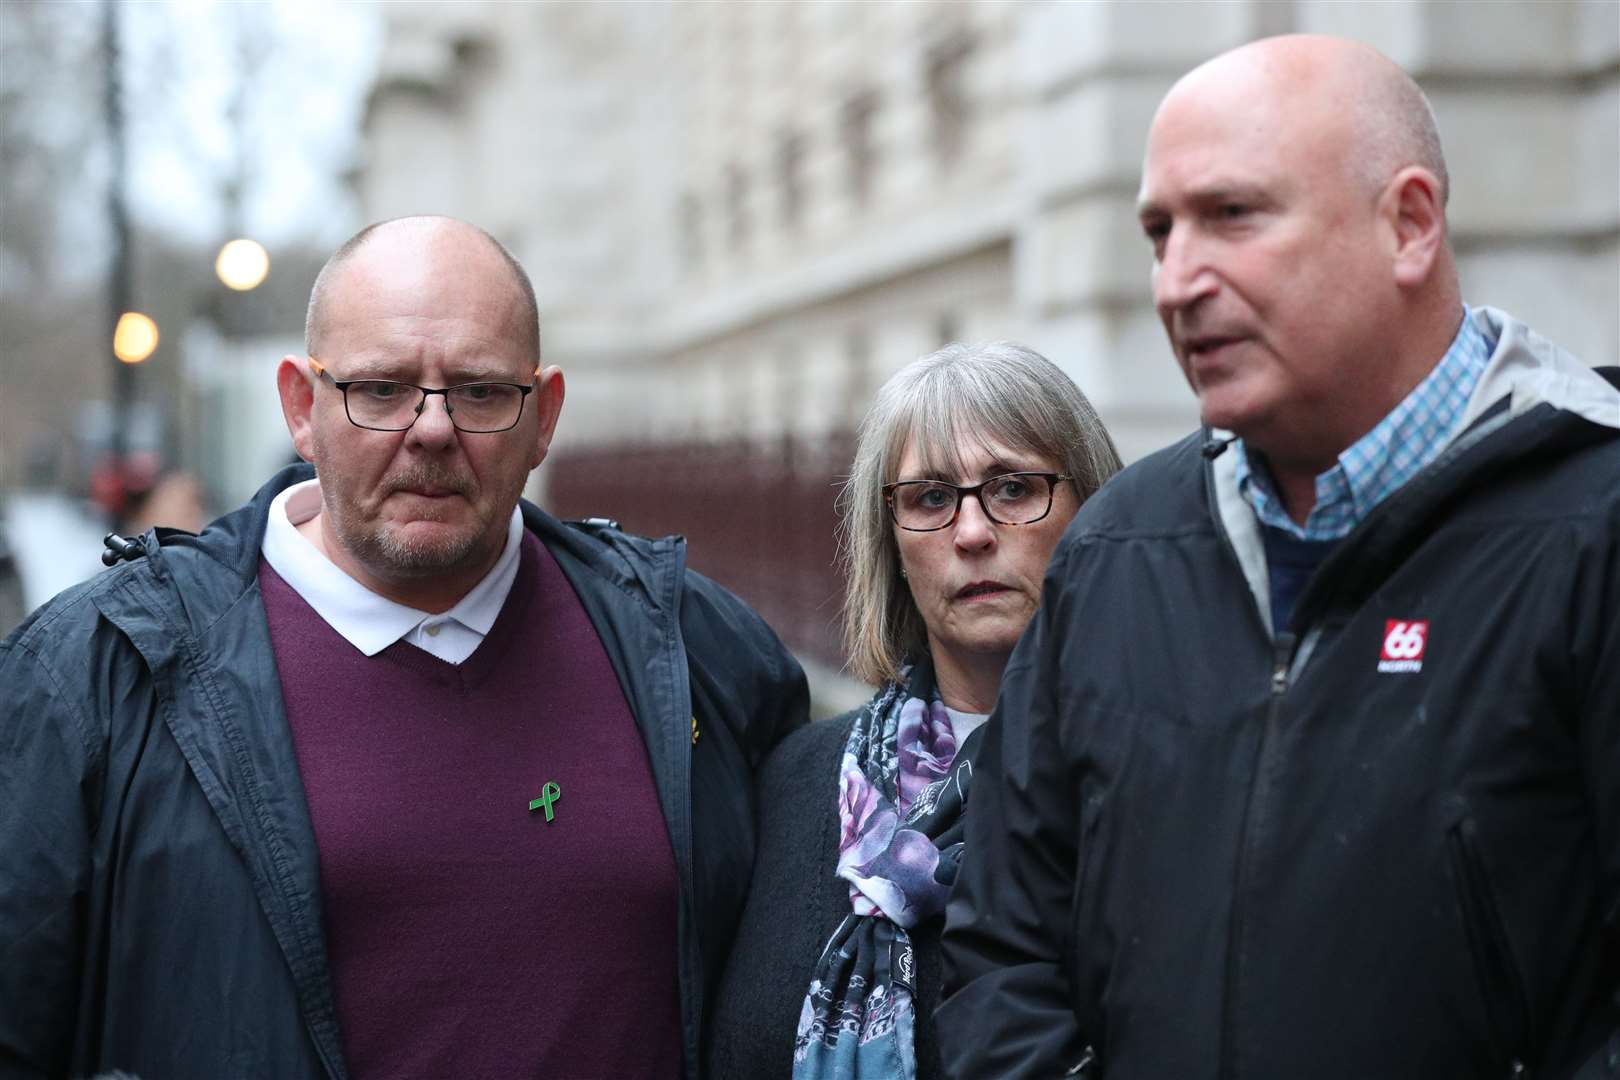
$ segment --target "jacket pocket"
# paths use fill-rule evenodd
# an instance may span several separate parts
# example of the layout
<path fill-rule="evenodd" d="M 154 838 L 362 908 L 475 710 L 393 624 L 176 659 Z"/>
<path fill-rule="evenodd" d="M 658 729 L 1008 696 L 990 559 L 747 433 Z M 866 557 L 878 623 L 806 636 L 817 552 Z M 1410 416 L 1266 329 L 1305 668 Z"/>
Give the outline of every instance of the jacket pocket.
<path fill-rule="evenodd" d="M 1448 854 L 1455 883 L 1463 926 L 1472 958 L 1475 980 L 1482 998 L 1494 1056 L 1501 1066 L 1500 1075 L 1518 1080 L 1530 1080 L 1525 1062 L 1531 1043 L 1529 1001 L 1479 848 L 1477 823 L 1467 818 L 1452 826 L 1447 834 Z"/>

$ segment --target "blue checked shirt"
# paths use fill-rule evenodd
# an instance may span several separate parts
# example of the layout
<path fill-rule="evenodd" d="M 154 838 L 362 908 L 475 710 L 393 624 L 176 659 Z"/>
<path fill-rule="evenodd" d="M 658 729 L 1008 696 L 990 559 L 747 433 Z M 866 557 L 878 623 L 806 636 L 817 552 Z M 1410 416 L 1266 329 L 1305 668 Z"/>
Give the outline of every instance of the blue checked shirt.
<path fill-rule="evenodd" d="M 1322 541 L 1342 539 L 1380 503 L 1436 458 L 1455 435 L 1494 346 L 1474 325 L 1466 307 L 1461 328 L 1444 356 L 1431 373 L 1367 434 L 1339 455 L 1337 465 L 1315 478 L 1316 502 L 1302 528 L 1291 520 L 1263 462 L 1251 461 L 1241 440 L 1234 444 L 1239 492 L 1254 510 L 1260 522 L 1303 540 Z"/>

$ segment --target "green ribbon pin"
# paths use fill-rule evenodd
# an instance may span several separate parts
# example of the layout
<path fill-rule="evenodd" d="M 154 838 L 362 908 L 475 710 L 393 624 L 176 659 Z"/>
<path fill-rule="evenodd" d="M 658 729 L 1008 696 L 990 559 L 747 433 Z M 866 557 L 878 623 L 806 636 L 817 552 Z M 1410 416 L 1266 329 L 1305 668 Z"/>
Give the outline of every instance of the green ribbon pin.
<path fill-rule="evenodd" d="M 528 804 L 528 808 L 531 812 L 543 808 L 546 822 L 551 822 L 554 818 L 553 804 L 560 799 L 560 787 L 555 781 L 548 781 L 543 785 L 541 795 Z"/>

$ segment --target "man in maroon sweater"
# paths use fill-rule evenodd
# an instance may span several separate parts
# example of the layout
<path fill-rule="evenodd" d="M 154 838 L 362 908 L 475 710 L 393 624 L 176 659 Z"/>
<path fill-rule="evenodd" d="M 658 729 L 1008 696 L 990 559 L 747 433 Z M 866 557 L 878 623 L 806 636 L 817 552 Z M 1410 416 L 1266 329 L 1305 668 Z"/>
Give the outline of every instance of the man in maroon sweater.
<path fill-rule="evenodd" d="M 296 450 L 316 468 L 292 467 L 199 536 L 150 534 L 125 546 L 132 563 L 56 599 L 0 647 L 0 1068 L 49 1074 L 121 1069 L 150 1076 L 695 1076 L 706 1000 L 745 893 L 753 846 L 752 768 L 782 733 L 805 719 L 803 673 L 757 615 L 685 566 L 682 542 L 634 539 L 602 524 L 564 525 L 518 499 L 527 475 L 544 457 L 564 400 L 562 372 L 540 364 L 535 294 L 517 261 L 481 229 L 444 218 L 409 218 L 367 228 L 337 251 L 315 282 L 306 329 L 306 355 L 283 358 L 276 381 Z"/>

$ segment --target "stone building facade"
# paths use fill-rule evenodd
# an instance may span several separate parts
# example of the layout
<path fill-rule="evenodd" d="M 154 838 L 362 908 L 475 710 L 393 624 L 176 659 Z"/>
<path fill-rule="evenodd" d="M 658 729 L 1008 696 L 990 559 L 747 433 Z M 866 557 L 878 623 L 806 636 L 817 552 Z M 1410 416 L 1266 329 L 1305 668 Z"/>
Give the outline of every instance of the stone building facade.
<path fill-rule="evenodd" d="M 381 75 L 370 100 L 361 195 L 367 218 L 438 211 L 477 220 L 506 242 L 531 271 L 541 300 L 546 355 L 567 373 L 568 407 L 544 478 L 549 502 L 566 512 L 614 515 L 639 532 L 686 532 L 698 565 L 740 589 L 805 653 L 836 662 L 837 581 L 831 570 L 834 485 L 848 463 L 851 432 L 875 388 L 894 370 L 947 340 L 1017 339 L 1041 349 L 1077 378 L 1131 460 L 1187 432 L 1197 417 L 1148 300 L 1150 257 L 1133 212 L 1147 125 L 1160 96 L 1191 65 L 1248 39 L 1300 29 L 1368 40 L 1414 74 L 1432 97 L 1455 180 L 1450 216 L 1466 297 L 1512 310 L 1594 363 L 1620 363 L 1620 8 L 1607 0 L 1464 4 L 1319 0 L 1152 3 L 871 1 L 675 3 L 390 5 Z"/>

